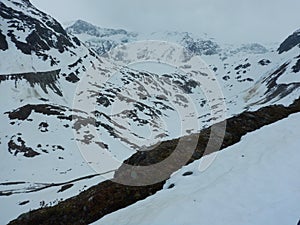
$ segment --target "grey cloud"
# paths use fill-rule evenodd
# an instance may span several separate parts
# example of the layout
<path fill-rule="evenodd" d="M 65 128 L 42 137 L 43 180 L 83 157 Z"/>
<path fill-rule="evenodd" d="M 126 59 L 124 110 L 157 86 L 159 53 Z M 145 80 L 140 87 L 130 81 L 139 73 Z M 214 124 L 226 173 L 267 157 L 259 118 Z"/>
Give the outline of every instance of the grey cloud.
<path fill-rule="evenodd" d="M 74 20 L 80 18 L 88 21 L 103 27 L 123 28 L 135 31 L 147 32 L 163 30 L 172 30 L 187 31 L 200 34 L 206 33 L 218 39 L 227 42 L 279 42 L 292 32 L 300 27 L 300 14 L 297 12 L 300 7 L 300 1 L 290 0 L 281 1 L 267 0 L 160 0 L 153 0 L 151 1 L 141 0 L 53 0 L 31 0 L 35 5 L 53 16 L 62 22 Z"/>

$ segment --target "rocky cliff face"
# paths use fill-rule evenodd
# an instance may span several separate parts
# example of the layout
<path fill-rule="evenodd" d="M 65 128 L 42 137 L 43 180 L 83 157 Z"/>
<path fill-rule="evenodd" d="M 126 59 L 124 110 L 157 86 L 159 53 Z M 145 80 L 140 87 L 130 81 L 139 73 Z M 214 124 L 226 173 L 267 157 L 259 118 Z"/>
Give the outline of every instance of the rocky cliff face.
<path fill-rule="evenodd" d="M 45 86 L 55 86 L 64 85 L 65 82 L 61 79 L 58 81 L 57 77 L 64 77 L 64 81 L 73 82 L 79 77 L 77 77 L 85 68 L 90 66 L 90 61 L 95 59 L 93 53 L 82 45 L 82 44 L 76 37 L 69 35 L 55 19 L 37 9 L 28 1 L 19 0 L 13 1 L 5 1 L 0 2 L 1 11 L 0 16 L 1 25 L 0 30 L 0 57 L 5 59 L 5 63 L 0 63 L 0 75 L 4 76 L 1 80 L 15 81 L 15 87 L 22 86 L 22 80 L 28 81 L 30 86 L 43 85 L 42 90 L 45 91 Z M 55 79 L 49 79 L 48 75 L 53 71 L 57 71 L 60 70 Z M 59 90 L 57 86 L 53 91 L 63 97 L 65 91 Z M 29 76 L 30 72 L 36 75 Z M 29 78 L 35 81 L 33 82 L 29 81 Z M 36 79 L 33 77 L 39 77 Z M 6 82 L 8 85 L 10 82 Z"/>
<path fill-rule="evenodd" d="M 278 49 L 279 54 L 284 53 L 282 52 L 287 52 L 293 48 L 297 46 L 300 47 L 299 45 L 300 43 L 300 30 L 295 31 L 293 34 L 292 34 L 282 43 L 281 44 L 279 48 Z"/>
<path fill-rule="evenodd" d="M 15 47 L 23 53 L 29 55 L 33 53 L 41 57 L 46 61 L 50 56 L 45 53 L 52 49 L 56 49 L 59 53 L 63 53 L 66 51 L 70 51 L 80 45 L 79 40 L 75 37 L 70 37 L 57 21 L 44 13 L 36 9 L 29 1 L 11 2 L 8 5 L 5 1 L 0 3 L 1 9 L 0 15 L 3 27 L 4 29 L 1 34 L 1 42 L 2 50 L 7 50 L 8 48 L 4 49 L 3 46 L 7 45 L 7 38 L 15 45 Z M 54 58 L 52 56 L 52 64 L 56 63 Z"/>

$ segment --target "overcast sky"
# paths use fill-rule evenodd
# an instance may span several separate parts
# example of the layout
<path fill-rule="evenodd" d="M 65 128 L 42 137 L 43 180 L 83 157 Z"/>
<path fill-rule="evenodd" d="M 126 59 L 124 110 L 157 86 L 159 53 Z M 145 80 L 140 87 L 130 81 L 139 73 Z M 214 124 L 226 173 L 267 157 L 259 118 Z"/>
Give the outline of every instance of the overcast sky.
<path fill-rule="evenodd" d="M 35 6 L 51 15 L 61 22 L 65 22 L 78 19 L 82 19 L 102 27 L 117 28 L 123 28 L 131 31 L 146 32 L 169 30 L 187 31 L 195 33 L 207 33 L 211 36 L 221 39 L 225 42 L 280 42 L 287 36 L 300 27 L 300 0 L 149 0 L 42 0 L 31 0 Z"/>

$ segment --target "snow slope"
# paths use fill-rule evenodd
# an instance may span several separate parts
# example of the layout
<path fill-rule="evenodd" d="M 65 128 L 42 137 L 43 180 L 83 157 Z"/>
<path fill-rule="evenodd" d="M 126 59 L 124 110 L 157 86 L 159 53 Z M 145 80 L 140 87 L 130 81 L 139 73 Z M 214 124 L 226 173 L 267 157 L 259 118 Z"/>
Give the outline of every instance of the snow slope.
<path fill-rule="evenodd" d="M 273 124 L 262 128 L 243 137 L 241 142 L 218 153 L 216 158 L 208 169 L 201 171 L 202 163 L 215 155 L 206 156 L 201 160 L 183 168 L 174 174 L 166 184 L 163 190 L 143 201 L 109 215 L 98 221 L 94 225 L 108 224 L 141 225 L 172 224 L 176 225 L 189 224 L 209 224 L 213 225 L 226 224 L 236 225 L 245 224 L 253 225 L 268 224 L 280 225 L 285 224 L 297 224 L 300 217 L 300 208 L 299 204 L 300 196 L 300 183 L 299 179 L 300 165 L 299 139 L 300 127 L 293 124 L 298 124 L 300 117 L 300 113 Z M 188 176 L 182 176 L 187 172 L 193 172 Z M 172 183 L 173 188 L 169 189 Z"/>

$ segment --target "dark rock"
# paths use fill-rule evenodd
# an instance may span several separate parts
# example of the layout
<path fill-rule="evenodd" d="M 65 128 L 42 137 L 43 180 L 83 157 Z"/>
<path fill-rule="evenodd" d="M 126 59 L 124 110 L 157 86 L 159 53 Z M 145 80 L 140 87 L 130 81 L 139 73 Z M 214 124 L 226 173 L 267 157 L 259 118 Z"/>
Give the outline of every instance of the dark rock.
<path fill-rule="evenodd" d="M 40 125 L 38 125 L 42 128 L 46 128 L 50 126 L 45 122 L 41 122 L 43 123 L 40 123 Z"/>
<path fill-rule="evenodd" d="M 300 32 L 299 30 L 295 32 L 286 39 L 280 46 L 277 51 L 278 51 L 280 55 L 281 53 L 286 52 L 290 50 L 300 44 Z"/>
<path fill-rule="evenodd" d="M 17 89 L 19 80 L 25 80 L 29 83 L 31 87 L 34 87 L 35 85 L 39 85 L 45 93 L 48 93 L 48 88 L 53 91 L 56 95 L 62 96 L 62 93 L 57 84 L 57 80 L 59 76 L 60 70 L 54 70 L 56 71 L 40 72 L 25 73 L 15 74 L 1 75 L 0 78 L 0 83 L 4 81 L 13 81 L 15 82 L 15 86 Z"/>
<path fill-rule="evenodd" d="M 60 193 L 65 191 L 69 189 L 75 185 L 72 184 L 67 184 L 61 187 L 61 189 L 56 193 Z"/>
<path fill-rule="evenodd" d="M 222 79 L 226 81 L 230 79 L 230 76 L 224 76 Z"/>
<path fill-rule="evenodd" d="M 294 73 L 298 73 L 300 70 L 300 55 L 297 57 L 299 58 L 296 63 L 292 68 L 292 69 Z"/>
<path fill-rule="evenodd" d="M 175 186 L 175 184 L 173 183 L 169 185 L 168 188 L 169 189 L 173 189 Z"/>
<path fill-rule="evenodd" d="M 20 153 L 23 153 L 23 156 L 28 158 L 32 158 L 36 156 L 41 155 L 39 153 L 35 151 L 31 148 L 26 146 L 25 143 L 24 139 L 23 141 L 19 136 L 18 141 L 19 144 L 15 143 L 15 141 L 14 140 L 10 140 L 8 144 L 8 151 L 15 156 L 16 156 Z"/>
<path fill-rule="evenodd" d="M 0 28 L 0 50 L 3 50 L 4 51 L 8 49 L 8 44 L 6 40 L 6 37 L 3 33 L 2 35 L 2 31 Z"/>
<path fill-rule="evenodd" d="M 22 120 L 26 120 L 32 112 L 33 111 L 37 112 L 35 113 L 40 113 L 46 115 L 54 115 L 58 116 L 60 115 L 64 115 L 63 113 L 67 110 L 63 108 L 62 107 L 44 104 L 36 105 L 32 105 L 28 104 L 15 110 L 11 112 L 6 113 L 9 117 L 12 120 L 17 119 Z"/>
<path fill-rule="evenodd" d="M 103 106 L 106 107 L 110 106 L 111 104 L 108 98 L 104 96 L 100 96 L 102 97 L 97 98 L 97 102 L 98 104 Z"/>
<path fill-rule="evenodd" d="M 31 201 L 28 200 L 26 201 L 20 202 L 19 205 L 22 206 L 27 204 Z"/>
<path fill-rule="evenodd" d="M 185 172 L 182 176 L 189 176 L 193 174 L 193 172 L 191 171 L 187 171 L 189 172 Z"/>
<path fill-rule="evenodd" d="M 73 73 L 69 74 L 66 78 L 66 80 L 72 83 L 76 83 L 80 81 L 80 79 Z"/>
<path fill-rule="evenodd" d="M 69 65 L 68 67 L 71 68 L 75 67 L 79 64 L 83 62 L 82 58 L 80 58 L 74 63 Z"/>
<path fill-rule="evenodd" d="M 77 46 L 81 46 L 81 43 L 77 37 L 73 37 L 72 39 L 76 44 Z"/>
<path fill-rule="evenodd" d="M 251 64 L 249 63 L 245 64 L 241 64 L 233 69 L 237 70 L 244 69 L 245 69 L 251 66 Z"/>
<path fill-rule="evenodd" d="M 263 66 L 265 66 L 271 63 L 271 61 L 267 59 L 263 59 L 258 62 L 258 63 Z"/>

